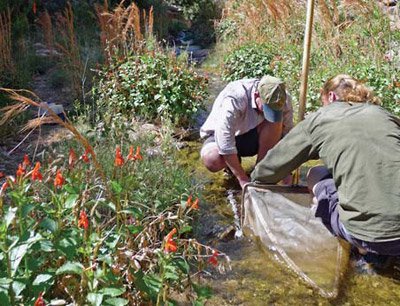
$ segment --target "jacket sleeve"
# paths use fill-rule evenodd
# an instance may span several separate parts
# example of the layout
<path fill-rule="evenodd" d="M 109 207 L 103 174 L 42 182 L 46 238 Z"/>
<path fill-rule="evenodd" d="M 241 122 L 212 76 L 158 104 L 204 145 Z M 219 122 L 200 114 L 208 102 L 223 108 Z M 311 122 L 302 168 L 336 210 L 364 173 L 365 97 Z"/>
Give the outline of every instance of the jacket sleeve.
<path fill-rule="evenodd" d="M 297 125 L 273 148 L 267 154 L 256 166 L 251 175 L 251 181 L 258 183 L 276 183 L 284 178 L 303 163 L 311 159 L 318 159 L 318 153 L 312 144 L 310 136 L 303 128 L 305 121 L 302 121 Z"/>

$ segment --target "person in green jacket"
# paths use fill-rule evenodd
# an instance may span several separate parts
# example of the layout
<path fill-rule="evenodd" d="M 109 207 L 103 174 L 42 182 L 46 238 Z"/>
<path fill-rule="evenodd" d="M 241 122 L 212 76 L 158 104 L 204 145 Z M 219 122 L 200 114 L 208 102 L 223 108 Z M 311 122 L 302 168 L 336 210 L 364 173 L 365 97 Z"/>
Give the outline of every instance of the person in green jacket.
<path fill-rule="evenodd" d="M 321 159 L 324 165 L 310 169 L 307 178 L 308 187 L 314 196 L 315 204 L 315 216 L 320 218 L 331 233 L 348 241 L 363 254 L 368 252 L 384 255 L 400 255 L 400 119 L 394 116 L 378 105 L 378 100 L 366 86 L 349 75 L 339 74 L 329 80 L 321 92 L 322 109 L 309 115 L 292 129 L 257 165 L 251 176 L 251 181 L 259 183 L 276 183 L 282 179 L 303 163 L 311 159 Z"/>

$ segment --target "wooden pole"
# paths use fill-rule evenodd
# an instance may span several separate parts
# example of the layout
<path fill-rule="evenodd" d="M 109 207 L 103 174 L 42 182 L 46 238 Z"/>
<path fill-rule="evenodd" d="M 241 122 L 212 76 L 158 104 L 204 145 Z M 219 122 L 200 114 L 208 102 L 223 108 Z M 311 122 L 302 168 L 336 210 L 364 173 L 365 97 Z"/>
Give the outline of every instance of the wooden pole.
<path fill-rule="evenodd" d="M 307 0 L 307 16 L 305 33 L 304 42 L 303 59 L 302 68 L 301 83 L 299 100 L 299 104 L 298 123 L 304 119 L 306 102 L 309 67 L 309 59 L 310 55 L 312 34 L 312 30 L 314 11 L 314 6 L 315 0 Z"/>
<path fill-rule="evenodd" d="M 304 118 L 305 114 L 307 91 L 308 80 L 309 66 L 309 59 L 310 55 L 312 34 L 312 29 L 314 12 L 314 8 L 315 0 L 307 0 L 307 13 L 306 26 L 304 40 L 303 59 L 302 66 L 301 85 L 300 90 L 299 103 L 298 122 L 301 122 Z M 300 174 L 300 168 L 297 168 L 294 174 L 293 183 L 297 185 L 299 184 Z"/>

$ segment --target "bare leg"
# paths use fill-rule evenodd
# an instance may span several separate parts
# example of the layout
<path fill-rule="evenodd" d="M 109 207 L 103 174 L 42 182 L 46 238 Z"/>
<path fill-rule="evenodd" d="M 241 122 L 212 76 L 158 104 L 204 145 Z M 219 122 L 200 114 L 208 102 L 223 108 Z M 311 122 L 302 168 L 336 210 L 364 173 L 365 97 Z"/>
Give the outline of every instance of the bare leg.
<path fill-rule="evenodd" d="M 209 171 L 213 172 L 217 172 L 227 167 L 223 157 L 218 153 L 218 148 L 216 144 L 217 143 L 210 143 L 203 147 L 200 154 L 201 154 L 201 159 L 204 165 Z"/>

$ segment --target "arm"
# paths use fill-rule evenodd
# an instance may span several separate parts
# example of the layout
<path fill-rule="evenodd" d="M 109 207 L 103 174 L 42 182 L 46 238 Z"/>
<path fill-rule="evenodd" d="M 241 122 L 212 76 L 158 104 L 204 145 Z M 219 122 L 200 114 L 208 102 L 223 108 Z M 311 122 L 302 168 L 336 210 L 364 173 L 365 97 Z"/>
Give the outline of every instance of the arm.
<path fill-rule="evenodd" d="M 227 155 L 223 155 L 223 158 L 228 167 L 230 168 L 232 172 L 238 180 L 241 187 L 243 188 L 244 184 L 245 184 L 251 181 L 250 180 L 248 176 L 247 176 L 240 163 L 237 154 L 231 154 Z"/>
<path fill-rule="evenodd" d="M 304 131 L 303 127 L 306 120 L 305 120 L 292 129 L 274 148 L 270 150 L 266 156 L 256 167 L 251 175 L 251 179 L 253 182 L 266 183 L 276 183 L 281 180 L 305 161 L 318 158 L 318 153 L 311 142 L 310 135 Z"/>

